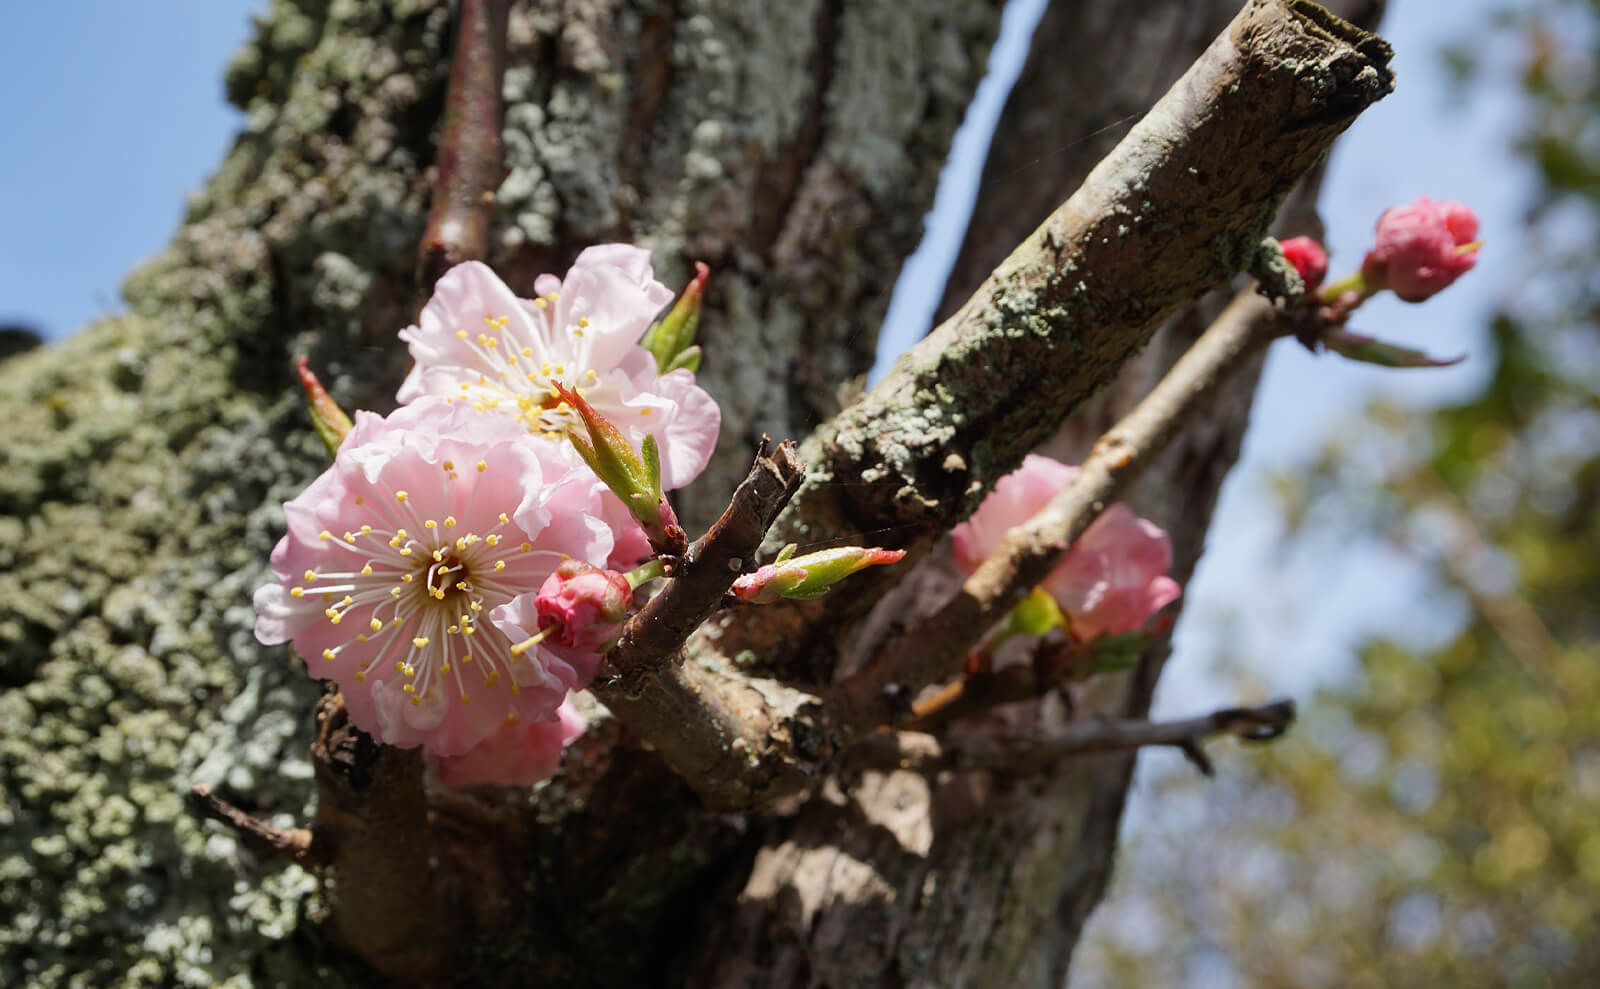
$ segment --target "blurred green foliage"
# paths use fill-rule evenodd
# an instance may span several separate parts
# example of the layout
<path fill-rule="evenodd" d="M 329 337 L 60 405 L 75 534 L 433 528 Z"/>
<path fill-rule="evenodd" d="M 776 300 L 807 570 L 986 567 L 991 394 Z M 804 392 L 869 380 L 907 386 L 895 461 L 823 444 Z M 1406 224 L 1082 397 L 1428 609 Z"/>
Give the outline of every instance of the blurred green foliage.
<path fill-rule="evenodd" d="M 1344 452 L 1331 453 L 1312 476 L 1291 483 L 1290 524 L 1340 524 L 1378 535 L 1427 563 L 1453 595 L 1468 603 L 1467 618 L 1445 644 L 1422 652 L 1393 641 L 1373 641 L 1361 653 L 1361 683 L 1314 699 L 1296 733 L 1264 756 L 1233 760 L 1219 783 L 1205 788 L 1179 773 L 1163 780 L 1153 801 L 1160 824 L 1128 842 L 1118 883 L 1083 948 L 1073 984 L 1147 986 L 1600 986 L 1600 0 L 1540 0 L 1501 18 L 1522 43 L 1526 131 L 1516 139 L 1542 180 L 1532 209 L 1525 286 L 1492 321 L 1493 373 L 1480 395 L 1425 417 L 1381 407 L 1339 443 L 1339 450 L 1383 450 L 1353 470 Z M 1469 87 L 1481 68 L 1476 52 L 1448 56 Z"/>

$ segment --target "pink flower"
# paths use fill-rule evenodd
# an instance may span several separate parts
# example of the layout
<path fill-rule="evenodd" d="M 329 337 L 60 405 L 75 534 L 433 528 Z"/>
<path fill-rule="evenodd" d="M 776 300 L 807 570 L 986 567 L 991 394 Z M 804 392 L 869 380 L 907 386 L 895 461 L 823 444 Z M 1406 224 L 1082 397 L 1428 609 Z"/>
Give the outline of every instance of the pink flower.
<path fill-rule="evenodd" d="M 626 576 L 615 571 L 598 569 L 578 560 L 564 561 L 544 582 L 533 602 L 539 629 L 547 633 L 546 641 L 587 652 L 604 652 L 615 641 L 628 614 L 632 598 L 632 588 Z"/>
<path fill-rule="evenodd" d="M 552 777 L 559 768 L 565 749 L 583 734 L 587 724 L 568 698 L 557 710 L 557 720 L 538 722 L 505 722 L 484 740 L 468 750 L 455 756 L 434 757 L 430 760 L 440 782 L 456 787 L 478 784 L 495 784 L 513 786 L 529 786 Z"/>
<path fill-rule="evenodd" d="M 386 417 L 361 412 L 331 467 L 284 508 L 289 530 L 270 557 L 278 581 L 256 590 L 256 637 L 266 645 L 292 641 L 314 677 L 337 681 L 354 724 L 389 745 L 426 745 L 435 756 L 456 756 L 476 746 L 505 723 L 550 721 L 568 691 L 584 686 L 594 675 L 598 657 L 551 645 L 514 656 L 499 615 L 518 595 L 532 594 L 567 556 L 602 561 L 613 551 L 612 530 L 600 519 L 595 484 L 544 444 L 530 443 L 511 421 L 425 398 Z"/>
<path fill-rule="evenodd" d="M 1300 236 L 1281 241 L 1280 246 L 1286 258 L 1294 267 L 1299 274 L 1305 286 L 1305 291 L 1309 294 L 1319 288 L 1326 275 L 1328 266 L 1328 255 L 1322 245 L 1310 237 Z"/>
<path fill-rule="evenodd" d="M 1042 584 L 1069 618 L 1073 637 L 1086 642 L 1103 633 L 1119 633 L 1140 630 L 1151 615 L 1181 595 L 1180 585 L 1165 574 L 1173 561 L 1170 541 L 1163 530 L 1120 503 L 1109 506 L 1084 532 Z M 1029 455 L 1018 470 L 1000 480 L 972 518 L 953 529 L 955 561 L 969 574 L 1000 547 L 1009 529 L 1026 522 L 1076 477 L 1080 469 L 1037 455 Z"/>
<path fill-rule="evenodd" d="M 721 411 L 686 368 L 658 376 L 654 357 L 638 343 L 643 333 L 674 293 L 653 278 L 648 251 L 621 243 L 585 249 L 563 280 L 544 274 L 535 281 L 536 299 L 520 300 L 487 266 L 473 261 L 453 267 L 441 277 L 417 325 L 400 332 L 417 364 L 397 394 L 402 403 L 430 394 L 508 416 L 532 432 L 567 446 L 566 429 L 579 425 L 577 414 L 561 402 L 551 387 L 557 381 L 579 392 L 605 417 L 623 428 L 637 448 L 646 433 L 653 433 L 660 450 L 663 488 L 683 487 L 703 470 L 714 448 Z"/>
<path fill-rule="evenodd" d="M 1389 288 L 1404 301 L 1421 302 L 1446 287 L 1476 264 L 1478 220 L 1471 209 L 1457 202 L 1436 202 L 1420 196 L 1413 204 L 1387 209 L 1378 220 L 1374 247 L 1363 261 L 1362 274 L 1370 290 Z"/>

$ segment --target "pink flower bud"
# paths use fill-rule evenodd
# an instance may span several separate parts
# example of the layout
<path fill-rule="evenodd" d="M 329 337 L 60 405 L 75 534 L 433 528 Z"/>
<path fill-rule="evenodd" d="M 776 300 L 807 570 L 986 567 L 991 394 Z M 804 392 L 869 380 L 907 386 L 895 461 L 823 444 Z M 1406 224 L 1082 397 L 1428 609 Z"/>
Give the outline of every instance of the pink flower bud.
<path fill-rule="evenodd" d="M 755 573 L 742 576 L 735 580 L 730 591 L 733 595 L 746 603 L 767 604 L 780 598 L 807 599 L 822 596 L 835 583 L 868 566 L 896 563 L 904 557 L 905 551 L 851 546 L 828 549 L 798 557 L 781 556 L 773 563 L 762 566 Z M 785 552 L 793 552 L 791 545 Z"/>
<path fill-rule="evenodd" d="M 1328 255 L 1322 245 L 1310 237 L 1300 236 L 1281 241 L 1280 246 L 1286 258 L 1295 268 L 1304 283 L 1306 293 L 1310 294 L 1320 287 L 1327 273 Z"/>
<path fill-rule="evenodd" d="M 1446 287 L 1474 266 L 1478 247 L 1475 240 L 1479 222 L 1471 209 L 1457 202 L 1436 202 L 1420 196 L 1413 204 L 1387 209 L 1378 221 L 1374 246 L 1363 262 L 1362 275 L 1370 289 L 1388 288 L 1404 301 L 1421 302 Z"/>
<path fill-rule="evenodd" d="M 604 652 L 615 641 L 628 614 L 632 598 L 632 588 L 625 575 L 615 571 L 599 569 L 574 558 L 563 562 L 545 581 L 534 601 L 540 629 L 553 644 L 586 652 Z"/>

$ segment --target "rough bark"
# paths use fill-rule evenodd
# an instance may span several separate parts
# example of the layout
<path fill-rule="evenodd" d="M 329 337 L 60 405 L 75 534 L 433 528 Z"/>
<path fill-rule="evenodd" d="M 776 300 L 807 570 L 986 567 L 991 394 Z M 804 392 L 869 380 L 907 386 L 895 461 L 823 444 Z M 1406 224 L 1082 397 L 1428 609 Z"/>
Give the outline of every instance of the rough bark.
<path fill-rule="evenodd" d="M 226 833 L 184 815 L 181 795 L 193 780 L 282 825 L 310 820 L 312 715 L 318 692 L 285 651 L 255 644 L 249 599 L 282 526 L 280 505 L 321 468 L 322 453 L 294 394 L 290 357 L 307 351 L 346 407 L 389 408 L 405 359 L 393 336 L 417 307 L 413 278 L 450 52 L 451 6 L 439 0 L 364 3 L 277 0 L 227 77 L 249 123 L 168 250 L 128 280 L 129 313 L 0 365 L 0 979 L 5 984 L 368 984 L 372 972 L 340 952 L 318 922 L 327 906 L 312 874 L 259 857 Z M 660 275 L 681 284 L 695 259 L 717 269 L 704 319 L 705 386 L 723 402 L 725 427 L 716 461 L 679 512 L 695 532 L 744 474 L 759 433 L 796 437 L 834 410 L 836 385 L 866 370 L 877 323 L 995 29 L 999 2 L 835 0 L 759 5 L 727 0 L 541 0 L 513 5 L 505 91 L 506 166 L 490 257 L 515 285 L 566 265 L 584 244 L 621 237 L 656 247 Z M 467 982 L 672 985 L 699 978 L 772 984 L 917 982 L 1055 984 L 1111 858 L 1072 854 L 1079 842 L 1110 849 L 1129 760 L 1024 785 L 973 774 L 930 787 L 896 773 L 833 785 L 790 819 L 714 816 L 625 729 L 603 717 L 570 755 L 561 777 L 537 793 L 433 794 L 433 837 L 452 849 L 482 930 L 516 935 L 465 941 L 451 975 Z M 1236 443 L 1247 394 L 1150 482 L 1199 493 L 1185 510 L 1203 519 Z M 1149 58 L 1141 38 L 1107 30 L 1102 48 Z M 1187 522 L 1179 564 L 1192 567 L 1204 525 Z M 1177 72 L 1193 55 L 1181 48 L 1154 55 Z"/>

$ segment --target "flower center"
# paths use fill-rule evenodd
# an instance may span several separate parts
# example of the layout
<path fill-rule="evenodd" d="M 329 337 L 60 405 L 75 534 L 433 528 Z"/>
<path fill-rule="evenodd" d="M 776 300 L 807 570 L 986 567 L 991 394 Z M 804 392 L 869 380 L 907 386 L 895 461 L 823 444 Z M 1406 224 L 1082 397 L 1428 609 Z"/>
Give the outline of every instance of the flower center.
<path fill-rule="evenodd" d="M 534 549 L 504 511 L 495 516 L 475 507 L 472 516 L 495 520 L 492 525 L 463 524 L 455 516 L 423 517 L 414 498 L 404 490 L 395 490 L 384 499 L 389 504 L 368 507 L 360 527 L 337 535 L 325 529 L 318 539 L 348 555 L 351 569 L 314 568 L 304 572 L 302 585 L 290 588 L 292 598 L 320 600 L 326 621 L 351 633 L 342 643 L 322 650 L 323 659 L 332 663 L 349 648 L 362 656 L 352 678 L 361 682 L 381 670 L 393 669 L 414 706 L 442 703 L 451 689 L 463 704 L 470 704 L 473 685 L 493 688 L 505 678 L 513 694 L 520 693 L 515 661 L 503 636 L 482 626 L 486 611 L 513 598 L 524 583 L 535 587 L 551 567 L 534 564 L 535 557 L 560 558 L 560 553 Z M 444 489 L 428 501 L 438 505 L 462 504 L 453 489 L 459 478 L 453 463 L 446 459 Z M 489 466 L 480 460 L 469 476 L 482 475 Z M 469 495 L 464 502 L 473 509 L 478 499 Z"/>
<path fill-rule="evenodd" d="M 538 334 L 525 346 L 497 335 L 508 323 L 507 316 L 484 316 L 487 332 L 478 332 L 475 337 L 463 328 L 455 332 L 473 354 L 480 374 L 476 382 L 461 381 L 459 399 L 468 401 L 480 412 L 515 405 L 514 417 L 531 431 L 556 441 L 564 438 L 567 429 L 581 426 L 581 420 L 551 387 L 558 382 L 584 396 L 586 388 L 598 384 L 597 371 L 567 364 L 553 357 Z M 580 340 L 589 324 L 581 318 L 566 331 Z M 551 296 L 534 300 L 547 323 Z M 553 326 L 547 334 L 554 337 Z"/>

